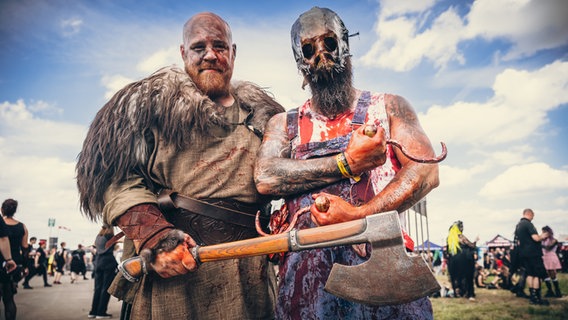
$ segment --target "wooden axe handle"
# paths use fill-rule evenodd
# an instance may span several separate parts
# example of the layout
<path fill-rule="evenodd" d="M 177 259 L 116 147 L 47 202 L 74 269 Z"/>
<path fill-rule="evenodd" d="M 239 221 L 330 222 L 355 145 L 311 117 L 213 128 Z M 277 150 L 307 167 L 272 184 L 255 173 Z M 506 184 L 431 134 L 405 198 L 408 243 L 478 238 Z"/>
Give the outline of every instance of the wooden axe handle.
<path fill-rule="evenodd" d="M 305 250 L 310 249 L 352 244 L 365 242 L 366 219 L 359 219 L 353 221 L 315 228 L 300 230 L 294 230 L 285 233 L 207 246 L 199 246 L 192 248 L 191 252 L 197 262 L 201 263 L 222 260 L 255 256 L 284 252 Z M 137 281 L 145 272 L 145 261 L 140 257 L 134 257 L 123 261 L 118 268 L 129 281 Z"/>

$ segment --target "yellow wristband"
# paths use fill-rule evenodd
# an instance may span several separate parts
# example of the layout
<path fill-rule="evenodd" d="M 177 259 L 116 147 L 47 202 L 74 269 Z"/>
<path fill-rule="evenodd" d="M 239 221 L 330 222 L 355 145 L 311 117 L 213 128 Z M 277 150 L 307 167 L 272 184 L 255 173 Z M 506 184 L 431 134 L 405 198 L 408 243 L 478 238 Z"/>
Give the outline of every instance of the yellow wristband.
<path fill-rule="evenodd" d="M 351 177 L 345 168 L 341 158 L 342 158 L 342 153 L 338 154 L 337 153 L 336 159 L 337 165 L 341 173 L 344 177 L 349 178 Z"/>
<path fill-rule="evenodd" d="M 359 177 L 361 176 L 356 176 L 352 173 L 344 153 L 342 152 L 343 153 L 339 153 L 336 157 L 336 162 L 339 169 L 342 175 L 346 178 L 352 179 L 356 182 L 359 182 L 361 178 Z"/>

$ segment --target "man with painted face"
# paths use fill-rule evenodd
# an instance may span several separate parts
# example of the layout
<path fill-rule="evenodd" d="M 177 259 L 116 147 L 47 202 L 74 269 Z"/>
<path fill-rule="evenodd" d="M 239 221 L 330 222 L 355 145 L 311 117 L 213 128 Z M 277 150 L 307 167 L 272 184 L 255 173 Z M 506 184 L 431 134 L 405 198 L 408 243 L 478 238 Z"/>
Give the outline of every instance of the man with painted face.
<path fill-rule="evenodd" d="M 347 30 L 338 15 L 329 9 L 315 7 L 299 16 L 291 30 L 293 52 L 299 69 L 313 96 L 298 108 L 276 115 L 269 121 L 255 169 L 255 179 L 258 190 L 263 194 L 285 197 L 285 206 L 280 211 L 287 210 L 290 218 L 301 209 L 309 208 L 309 213 L 298 215 L 296 228 L 302 229 L 348 221 L 391 210 L 405 211 L 439 185 L 438 165 L 413 162 L 406 155 L 386 144 L 386 139 L 396 140 L 414 156 L 431 157 L 435 154 L 431 144 L 419 123 L 416 114 L 408 102 L 400 96 L 359 90 L 352 86 L 352 73 Z M 342 246 L 329 248 L 287 253 L 279 259 L 279 283 L 276 313 L 278 319 L 429 319 L 433 317 L 430 301 L 425 297 L 409 303 L 389 306 L 375 307 L 352 302 L 334 296 L 323 289 L 333 263 L 348 265 L 360 264 L 369 258 L 368 246 Z M 330 201 L 330 206 L 323 213 L 314 203 L 314 199 L 324 194 Z"/>
<path fill-rule="evenodd" d="M 231 82 L 236 52 L 229 25 L 220 17 L 211 13 L 200 13 L 189 19 L 183 29 L 183 43 L 180 48 L 185 70 L 174 67 L 163 68 L 146 78 L 128 85 L 119 91 L 99 112 L 91 125 L 77 164 L 77 178 L 82 210 L 93 221 L 102 218 L 105 224 L 118 226 L 126 236 L 123 259 L 138 254 L 147 260 L 150 271 L 132 289 L 120 275 L 111 286 L 110 291 L 124 302 L 122 319 L 268 319 L 274 316 L 274 273 L 264 256 L 207 263 L 198 267 L 189 250 L 197 244 L 205 245 L 256 237 L 254 215 L 265 208 L 269 199 L 258 194 L 253 179 L 253 167 L 266 122 L 275 114 L 285 110 L 257 85 L 246 82 Z M 179 209 L 167 210 L 174 199 Z"/>

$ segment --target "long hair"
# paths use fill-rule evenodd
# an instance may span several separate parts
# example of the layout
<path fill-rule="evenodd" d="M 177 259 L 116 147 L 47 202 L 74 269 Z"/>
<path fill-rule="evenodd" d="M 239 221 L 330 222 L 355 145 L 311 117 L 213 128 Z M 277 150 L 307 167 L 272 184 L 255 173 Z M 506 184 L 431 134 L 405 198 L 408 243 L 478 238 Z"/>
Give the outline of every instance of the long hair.
<path fill-rule="evenodd" d="M 542 231 L 548 233 L 548 239 L 554 239 L 554 233 L 552 229 L 547 225 L 547 226 L 542 227 Z"/>
<path fill-rule="evenodd" d="M 460 244 L 459 237 L 462 233 L 459 226 L 459 222 L 454 222 L 454 224 L 450 227 L 448 237 L 447 239 L 448 251 L 451 255 L 454 255 L 458 253 L 461 249 Z"/>

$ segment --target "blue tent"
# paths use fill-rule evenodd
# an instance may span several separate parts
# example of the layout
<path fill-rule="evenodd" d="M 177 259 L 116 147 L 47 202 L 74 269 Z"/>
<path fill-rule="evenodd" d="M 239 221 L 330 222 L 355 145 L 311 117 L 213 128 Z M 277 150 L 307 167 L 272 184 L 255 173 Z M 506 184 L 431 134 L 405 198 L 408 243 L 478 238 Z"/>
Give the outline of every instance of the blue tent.
<path fill-rule="evenodd" d="M 416 246 L 415 247 L 415 251 L 426 251 L 429 249 L 431 250 L 429 251 L 442 250 L 443 248 L 443 247 L 428 240 L 426 240 L 423 244 Z"/>

